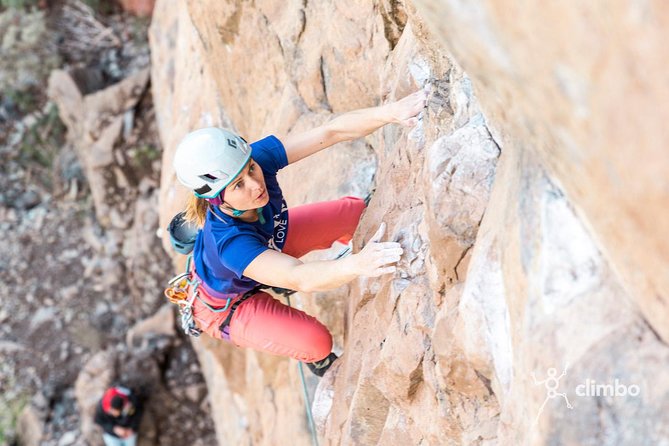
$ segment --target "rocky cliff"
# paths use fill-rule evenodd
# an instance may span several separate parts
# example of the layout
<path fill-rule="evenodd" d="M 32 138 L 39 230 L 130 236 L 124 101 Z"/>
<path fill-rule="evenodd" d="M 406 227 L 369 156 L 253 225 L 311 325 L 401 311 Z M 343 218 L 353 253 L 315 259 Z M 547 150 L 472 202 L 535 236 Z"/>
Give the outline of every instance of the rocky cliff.
<path fill-rule="evenodd" d="M 340 145 L 283 170 L 280 177 L 289 205 L 376 191 L 354 239 L 355 251 L 383 220 L 389 225 L 388 238 L 402 242 L 406 253 L 395 276 L 360 280 L 333 292 L 296 295 L 292 301 L 330 326 L 342 358 L 319 384 L 314 405 L 322 444 L 659 444 L 667 438 L 669 381 L 658 369 L 669 361 L 667 318 L 669 251 L 662 229 L 669 226 L 669 211 L 660 207 L 669 197 L 669 162 L 663 150 L 669 115 L 669 84 L 664 66 L 669 8 L 658 2 L 609 3 L 596 6 L 490 0 L 482 2 L 386 1 L 274 2 L 157 1 L 151 28 L 152 80 L 160 135 L 165 148 L 161 186 L 162 227 L 182 205 L 186 194 L 169 167 L 177 141 L 190 129 L 216 124 L 234 129 L 250 140 L 304 130 L 354 108 L 377 105 L 426 86 L 430 88 L 430 104 L 413 130 L 389 126 L 362 140 Z M 295 363 L 202 338 L 194 341 L 206 377 L 220 444 L 306 444 L 310 441 Z"/>

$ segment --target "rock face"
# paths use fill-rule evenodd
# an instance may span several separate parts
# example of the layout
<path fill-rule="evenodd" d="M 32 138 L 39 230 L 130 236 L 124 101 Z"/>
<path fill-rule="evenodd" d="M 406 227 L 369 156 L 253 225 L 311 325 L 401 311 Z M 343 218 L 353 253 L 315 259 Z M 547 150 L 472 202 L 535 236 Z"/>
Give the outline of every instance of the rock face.
<path fill-rule="evenodd" d="M 189 130 L 206 125 L 230 126 L 249 140 L 308 129 L 343 111 L 381 104 L 428 85 L 429 105 L 414 130 L 388 126 L 364 139 L 335 147 L 285 169 L 279 175 L 289 206 L 347 195 L 365 196 L 372 187 L 377 188 L 354 239 L 355 252 L 384 220 L 389 238 L 401 242 L 406 252 L 395 276 L 359 280 L 332 292 L 293 296 L 293 303 L 315 315 L 333 331 L 336 350 L 344 352 L 315 405 L 321 439 L 326 444 L 612 444 L 662 443 L 666 435 L 669 381 L 654 369 L 668 360 L 666 317 L 668 247 L 660 231 L 669 221 L 659 204 L 667 199 L 667 160 L 659 144 L 666 139 L 667 82 L 659 63 L 668 9 L 659 5 L 568 7 L 559 3 L 526 8 L 492 0 L 485 3 L 449 2 L 283 2 L 275 5 L 213 1 L 157 2 L 150 34 L 153 60 L 151 76 L 161 137 L 165 150 L 161 186 L 162 227 L 182 205 L 185 194 L 169 166 L 178 140 Z M 206 377 L 219 444 L 278 444 L 289 438 L 293 444 L 310 444 L 295 363 L 203 338 L 194 342 Z M 608 41 L 620 29 L 639 39 Z M 624 92 L 624 108 L 606 88 Z M 336 250 L 312 256 L 334 257 Z"/>
<path fill-rule="evenodd" d="M 530 150 L 557 181 L 582 218 L 629 295 L 664 342 L 669 341 L 669 326 L 665 323 L 669 315 L 669 243 L 664 233 L 669 224 L 669 211 L 661 205 L 667 201 L 669 160 L 664 143 L 669 136 L 666 120 L 669 115 L 669 86 L 666 69 L 666 26 L 669 22 L 669 5 L 658 2 L 611 5 L 602 3 L 571 8 L 557 2 L 523 5 L 503 0 L 489 0 L 480 5 L 468 2 L 417 0 L 415 4 L 435 31 L 435 40 L 447 47 L 472 78 L 479 98 L 485 106 L 488 116 L 505 135 L 505 146 L 517 151 Z"/>

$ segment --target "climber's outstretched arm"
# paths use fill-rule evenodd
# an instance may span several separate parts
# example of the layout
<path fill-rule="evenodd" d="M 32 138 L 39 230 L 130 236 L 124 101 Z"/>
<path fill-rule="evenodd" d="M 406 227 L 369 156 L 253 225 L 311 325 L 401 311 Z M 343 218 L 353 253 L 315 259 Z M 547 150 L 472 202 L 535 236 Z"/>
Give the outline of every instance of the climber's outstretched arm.
<path fill-rule="evenodd" d="M 335 288 L 349 282 L 359 276 L 366 276 L 373 277 L 395 272 L 396 268 L 393 264 L 400 260 L 403 250 L 398 242 L 380 242 L 386 225 L 382 223 L 378 231 L 360 252 L 337 260 L 323 261 L 317 261 L 305 263 L 291 256 L 272 250 L 267 250 L 254 259 L 244 271 L 243 275 L 265 285 L 307 292 L 323 291 Z"/>
<path fill-rule="evenodd" d="M 297 161 L 339 142 L 347 141 L 366 136 L 382 126 L 391 123 L 396 123 L 408 126 L 414 126 L 418 121 L 417 115 L 424 109 L 428 95 L 423 89 L 398 101 L 376 107 L 357 110 L 340 115 L 323 125 L 305 132 L 289 135 L 282 139 L 286 152 L 289 164 Z"/>

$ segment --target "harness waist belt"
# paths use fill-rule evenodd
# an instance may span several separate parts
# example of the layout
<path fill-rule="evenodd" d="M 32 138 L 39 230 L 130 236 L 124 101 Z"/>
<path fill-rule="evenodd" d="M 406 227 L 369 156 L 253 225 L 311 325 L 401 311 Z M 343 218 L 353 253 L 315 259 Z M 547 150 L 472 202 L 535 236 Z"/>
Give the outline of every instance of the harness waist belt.
<path fill-rule="evenodd" d="M 263 287 L 258 286 L 253 289 L 246 292 L 243 296 L 233 303 L 226 318 L 219 327 L 220 332 L 226 332 L 225 330 L 229 325 L 231 321 L 232 317 L 234 313 L 241 303 L 250 298 L 258 292 Z"/>

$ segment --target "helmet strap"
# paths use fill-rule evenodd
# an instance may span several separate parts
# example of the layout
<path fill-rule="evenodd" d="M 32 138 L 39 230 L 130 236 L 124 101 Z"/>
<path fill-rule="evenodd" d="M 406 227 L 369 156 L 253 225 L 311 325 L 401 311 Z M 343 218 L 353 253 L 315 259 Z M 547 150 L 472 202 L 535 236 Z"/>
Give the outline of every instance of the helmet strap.
<path fill-rule="evenodd" d="M 240 210 L 233 208 L 226 203 L 221 201 L 219 205 L 215 204 L 215 199 L 207 199 L 208 203 L 209 201 L 210 208 L 213 212 L 213 208 L 215 208 L 221 206 L 225 207 L 227 211 L 228 210 L 231 211 L 234 217 L 238 217 L 245 213 L 248 210 Z"/>
<path fill-rule="evenodd" d="M 215 198 L 205 199 L 210 205 L 216 207 L 220 206 L 224 206 L 228 210 L 232 212 L 233 217 L 239 217 L 244 214 L 248 210 L 239 210 L 232 207 L 223 200 L 223 192 L 216 197 Z"/>
<path fill-rule="evenodd" d="M 238 217 L 245 213 L 248 210 L 239 210 L 232 207 L 228 204 L 226 202 L 222 201 L 221 205 L 225 207 L 227 210 L 231 211 L 233 216 L 236 217 Z"/>
<path fill-rule="evenodd" d="M 207 198 L 206 201 L 211 205 L 216 207 L 223 206 L 231 212 L 234 217 L 239 217 L 247 211 L 245 210 L 240 210 L 236 209 L 225 203 L 224 199 L 225 189 L 223 189 L 216 197 L 212 198 Z"/>
<path fill-rule="evenodd" d="M 216 197 L 211 199 L 206 199 L 210 204 L 214 206 L 218 206 L 222 204 L 223 202 L 223 200 L 218 196 Z"/>
<path fill-rule="evenodd" d="M 205 200 L 214 206 L 219 206 L 223 204 L 224 203 L 224 199 L 225 189 L 223 189 L 216 197 L 212 198 L 205 198 Z"/>

